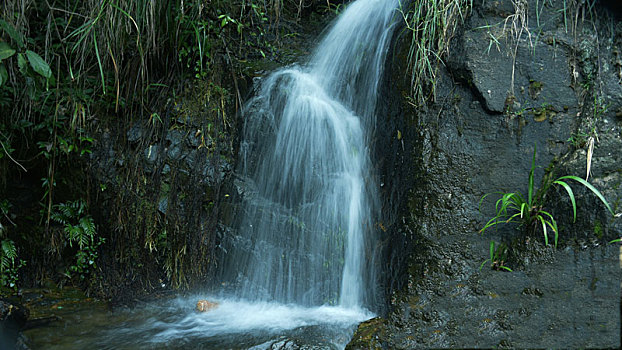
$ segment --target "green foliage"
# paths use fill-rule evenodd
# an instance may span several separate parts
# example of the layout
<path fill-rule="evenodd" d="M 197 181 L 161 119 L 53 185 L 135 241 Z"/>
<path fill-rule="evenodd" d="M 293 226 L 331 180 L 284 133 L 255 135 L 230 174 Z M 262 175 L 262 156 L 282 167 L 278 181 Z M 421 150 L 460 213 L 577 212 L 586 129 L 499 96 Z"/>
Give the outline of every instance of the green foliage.
<path fill-rule="evenodd" d="M 480 266 L 480 271 L 486 263 L 490 262 L 492 269 L 498 270 L 502 269 L 511 272 L 513 271 L 510 268 L 504 265 L 505 261 L 507 258 L 507 254 L 508 248 L 506 244 L 500 243 L 495 249 L 495 242 L 491 240 L 489 248 L 489 258 L 484 261 Z"/>
<path fill-rule="evenodd" d="M 25 265 L 24 261 L 18 258 L 18 251 L 13 240 L 7 238 L 7 233 L 8 229 L 3 224 L 3 220 L 7 226 L 9 224 L 14 225 L 9 213 L 11 205 L 6 199 L 1 201 L 0 202 L 0 284 L 0 288 L 8 288 L 16 290 L 19 277 L 18 270 Z"/>
<path fill-rule="evenodd" d="M 588 142 L 588 140 L 590 136 L 590 134 L 584 132 L 579 130 L 580 131 L 573 132 L 567 141 L 571 144 L 576 148 L 581 148 L 585 146 Z"/>
<path fill-rule="evenodd" d="M 9 268 L 14 264 L 14 261 L 17 257 L 17 250 L 15 246 L 13 241 L 8 239 L 2 240 L 1 247 L 0 264 L 0 268 L 3 272 Z"/>
<path fill-rule="evenodd" d="M 279 25 L 279 18 L 298 18 L 310 0 L 287 2 L 280 0 L 181 0 L 163 1 L 141 0 L 56 0 L 25 2 L 21 0 L 5 0 L 0 7 L 0 108 L 3 112 L 0 122 L 0 195 L 27 171 L 28 179 L 41 179 L 41 188 L 30 188 L 41 201 L 40 217 L 30 220 L 46 227 L 36 227 L 23 236 L 28 246 L 15 239 L 20 256 L 34 257 L 33 266 L 39 266 L 54 253 L 61 253 L 65 263 L 70 260 L 68 274 L 84 278 L 94 271 L 98 247 L 103 241 L 99 237 L 82 201 L 66 202 L 67 198 L 84 198 L 89 182 L 75 183 L 75 179 L 89 179 L 85 173 L 91 159 L 88 155 L 97 143 L 95 136 L 142 122 L 151 124 L 150 136 L 158 137 L 169 120 L 163 110 L 170 97 L 187 94 L 197 86 L 208 87 L 192 115 L 209 120 L 196 131 L 195 137 L 200 137 L 200 146 L 216 152 L 226 130 L 235 128 L 234 120 L 226 115 L 242 105 L 237 83 L 248 59 L 270 58 L 278 54 L 279 35 L 288 35 L 286 26 Z M 191 269 L 195 276 L 205 276 L 205 268 L 190 259 L 209 255 L 203 243 L 186 248 L 186 236 L 180 233 L 187 223 L 159 223 L 157 208 L 141 207 L 126 217 L 120 213 L 148 197 L 157 196 L 148 189 L 154 179 L 144 177 L 134 182 L 142 171 L 135 163 L 124 168 L 118 178 L 120 189 L 111 183 L 93 185 L 112 190 L 107 196 L 117 196 L 111 211 L 117 211 L 121 219 L 113 234 L 115 254 L 124 264 L 146 246 L 157 248 L 147 256 L 162 265 L 167 253 L 173 277 Z"/>
<path fill-rule="evenodd" d="M 35 78 L 32 73 L 32 71 L 47 79 L 52 78 L 52 72 L 49 66 L 41 56 L 33 51 L 29 50 L 23 50 L 22 52 L 18 52 L 15 48 L 11 47 L 8 42 L 0 42 L 0 88 L 8 79 L 7 64 L 9 59 L 17 53 L 17 62 L 20 73 L 27 78 Z"/>
<path fill-rule="evenodd" d="M 97 250 L 99 246 L 105 242 L 105 239 L 96 236 L 96 230 L 95 225 L 91 216 L 86 214 L 86 205 L 83 200 L 77 200 L 72 202 L 62 203 L 54 206 L 54 210 L 51 215 L 52 220 L 63 225 L 64 236 L 70 247 L 77 243 L 78 248 L 75 254 L 75 264 L 70 266 L 66 274 L 71 277 L 71 273 L 77 273 L 80 279 L 83 280 L 97 267 L 96 262 L 98 255 Z"/>
<path fill-rule="evenodd" d="M 458 24 L 465 20 L 467 13 L 472 6 L 472 0 L 413 0 L 406 10 L 401 1 L 399 9 L 407 29 L 411 35 L 411 41 L 408 56 L 408 63 L 411 76 L 412 98 L 416 104 L 422 104 L 435 97 L 436 79 L 437 70 L 442 61 L 442 57 L 449 53 L 449 44 Z"/>
<path fill-rule="evenodd" d="M 0 258 L 0 287 L 8 288 L 16 290 L 19 277 L 18 271 L 25 265 L 25 261 L 18 259 L 17 249 L 13 241 L 9 239 L 5 239 L 1 241 Z"/>
<path fill-rule="evenodd" d="M 496 194 L 501 195 L 495 205 L 495 216 L 488 221 L 480 231 L 481 235 L 487 229 L 498 224 L 507 223 L 515 223 L 526 229 L 535 231 L 541 226 L 545 244 L 549 245 L 549 229 L 553 231 L 554 235 L 554 243 L 557 247 L 558 239 L 558 226 L 556 221 L 552 214 L 544 210 L 544 198 L 546 193 L 552 185 L 560 185 L 567 193 L 572 205 L 573 215 L 573 222 L 576 221 L 576 202 L 572 188 L 569 186 L 567 180 L 572 180 L 577 182 L 589 189 L 606 207 L 611 214 L 614 214 L 612 208 L 600 192 L 592 185 L 584 179 L 574 176 L 563 176 L 551 181 L 550 179 L 545 179 L 545 183 L 539 190 L 535 186 L 534 176 L 535 170 L 536 148 L 534 145 L 534 152 L 528 180 L 528 194 L 526 198 L 521 192 L 509 192 L 511 193 L 497 192 L 491 193 L 484 195 L 480 201 L 480 205 L 489 195 Z"/>

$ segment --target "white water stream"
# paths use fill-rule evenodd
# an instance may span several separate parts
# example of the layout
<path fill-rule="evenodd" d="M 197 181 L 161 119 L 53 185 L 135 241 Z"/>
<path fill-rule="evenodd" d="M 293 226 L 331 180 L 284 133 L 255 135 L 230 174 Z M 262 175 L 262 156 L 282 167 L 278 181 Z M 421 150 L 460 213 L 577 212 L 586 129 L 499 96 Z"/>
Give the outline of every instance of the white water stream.
<path fill-rule="evenodd" d="M 359 0 L 350 4 L 320 44 L 307 65 L 290 67 L 273 73 L 261 82 L 255 96 L 249 102 L 244 111 L 245 124 L 240 153 L 241 166 L 238 170 L 245 193 L 236 236 L 226 246 L 224 277 L 236 297 L 248 300 L 276 302 L 304 306 L 334 305 L 346 308 L 366 308 L 373 302 L 377 294 L 375 269 L 373 265 L 377 193 L 369 153 L 369 140 L 373 131 L 378 90 L 398 0 Z"/>
<path fill-rule="evenodd" d="M 378 193 L 370 157 L 370 140 L 374 132 L 377 97 L 388 45 L 394 26 L 398 0 L 358 0 L 349 4 L 323 39 L 306 65 L 288 67 L 273 73 L 262 80 L 243 111 L 244 127 L 240 150 L 239 187 L 244 191 L 236 234 L 224 246 L 223 282 L 225 291 L 218 295 L 205 298 L 219 303 L 219 307 L 199 315 L 188 308 L 186 314 L 153 325 L 162 329 L 151 340 L 165 343 L 174 339 L 228 336 L 229 341 L 264 334 L 295 336 L 297 329 L 306 329 L 303 333 L 321 329 L 321 337 L 333 347 L 344 348 L 356 324 L 374 316 L 369 310 L 378 294 L 374 266 Z"/>

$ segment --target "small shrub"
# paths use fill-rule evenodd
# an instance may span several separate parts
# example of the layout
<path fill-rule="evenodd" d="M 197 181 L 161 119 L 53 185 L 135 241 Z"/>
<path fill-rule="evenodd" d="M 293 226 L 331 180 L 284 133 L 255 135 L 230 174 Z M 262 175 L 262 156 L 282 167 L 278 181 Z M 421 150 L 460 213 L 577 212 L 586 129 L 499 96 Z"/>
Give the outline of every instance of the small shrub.
<path fill-rule="evenodd" d="M 11 239 L 7 238 L 7 228 L 3 225 L 2 221 L 5 221 L 9 225 L 15 225 L 11 219 L 9 213 L 11 205 L 6 199 L 1 201 L 0 202 L 0 284 L 0 288 L 8 288 L 16 290 L 19 277 L 18 273 L 19 269 L 25 265 L 24 261 L 18 258 L 18 252 L 14 242 Z"/>

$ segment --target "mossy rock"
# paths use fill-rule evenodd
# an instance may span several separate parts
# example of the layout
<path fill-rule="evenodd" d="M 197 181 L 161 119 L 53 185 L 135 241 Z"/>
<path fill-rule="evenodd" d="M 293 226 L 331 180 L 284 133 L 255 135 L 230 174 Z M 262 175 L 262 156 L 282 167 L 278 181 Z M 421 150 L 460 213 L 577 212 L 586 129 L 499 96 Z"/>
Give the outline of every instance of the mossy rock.
<path fill-rule="evenodd" d="M 351 341 L 345 348 L 351 350 L 358 349 L 384 349 L 380 340 L 385 338 L 386 328 L 386 320 L 380 317 L 376 317 L 364 322 L 360 324 Z"/>

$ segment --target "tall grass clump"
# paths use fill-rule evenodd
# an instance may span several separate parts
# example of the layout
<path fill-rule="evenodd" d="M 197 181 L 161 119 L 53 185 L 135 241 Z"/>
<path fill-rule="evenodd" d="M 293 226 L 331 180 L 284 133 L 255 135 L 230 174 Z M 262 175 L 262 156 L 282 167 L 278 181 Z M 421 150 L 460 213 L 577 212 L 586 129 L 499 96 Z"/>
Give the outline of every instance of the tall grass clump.
<path fill-rule="evenodd" d="M 605 206 L 610 213 L 614 215 L 613 210 L 600 191 L 587 181 L 579 177 L 570 175 L 560 177 L 556 179 L 545 177 L 544 184 L 539 188 L 536 187 L 534 177 L 535 170 L 536 150 L 534 145 L 534 151 L 531 167 L 528 178 L 528 192 L 526 197 L 520 191 L 512 192 L 495 192 L 484 195 L 480 201 L 480 208 L 482 203 L 488 196 L 496 194 L 500 197 L 495 204 L 495 214 L 484 226 L 480 231 L 481 235 L 488 229 L 496 225 L 501 224 L 513 223 L 523 228 L 528 232 L 536 232 L 540 227 L 544 239 L 545 245 L 549 245 L 549 232 L 552 231 L 554 235 L 554 245 L 557 246 L 559 233 L 557 222 L 554 217 L 549 211 L 545 210 L 545 196 L 549 189 L 554 185 L 561 186 L 567 193 L 571 203 L 573 214 L 573 222 L 576 222 L 577 212 L 577 206 L 573 190 L 568 181 L 571 180 L 582 185 L 591 191 Z"/>
<path fill-rule="evenodd" d="M 401 1 L 399 9 L 407 29 L 411 35 L 411 39 L 408 54 L 408 67 L 410 72 L 413 102 L 418 105 L 423 104 L 435 97 L 438 66 L 443 64 L 443 57 L 449 54 L 449 45 L 458 25 L 464 21 L 472 6 L 472 0 L 413 0 L 407 7 Z"/>

